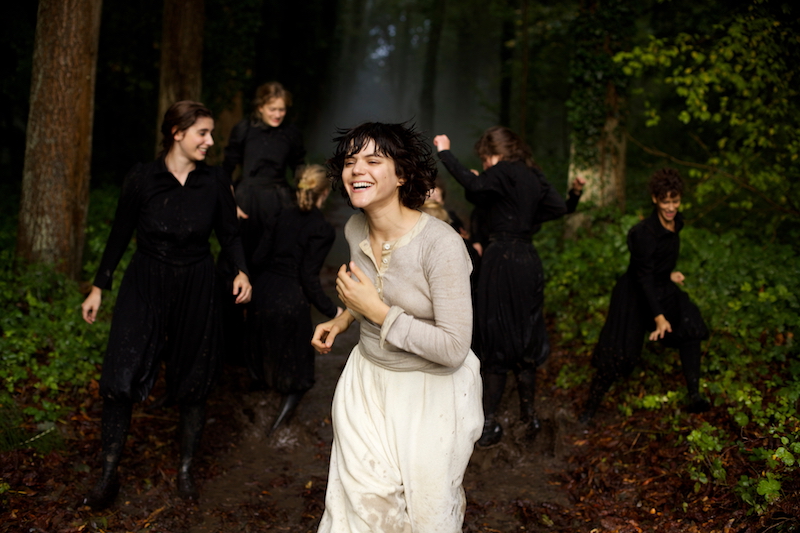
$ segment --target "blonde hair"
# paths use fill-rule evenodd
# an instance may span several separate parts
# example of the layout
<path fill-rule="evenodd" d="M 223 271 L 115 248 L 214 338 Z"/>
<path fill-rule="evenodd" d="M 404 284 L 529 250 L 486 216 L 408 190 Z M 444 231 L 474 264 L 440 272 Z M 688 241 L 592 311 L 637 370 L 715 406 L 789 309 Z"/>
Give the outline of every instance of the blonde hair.
<path fill-rule="evenodd" d="M 424 204 L 420 207 L 420 211 L 424 212 L 449 224 L 452 222 L 445 208 L 440 203 L 436 201 L 431 199 L 427 199 Z"/>
<path fill-rule="evenodd" d="M 315 164 L 306 166 L 298 173 L 297 182 L 297 201 L 299 208 L 303 211 L 310 211 L 315 205 L 318 199 L 324 195 L 330 188 L 330 182 L 328 178 L 326 169 L 320 165 Z"/>

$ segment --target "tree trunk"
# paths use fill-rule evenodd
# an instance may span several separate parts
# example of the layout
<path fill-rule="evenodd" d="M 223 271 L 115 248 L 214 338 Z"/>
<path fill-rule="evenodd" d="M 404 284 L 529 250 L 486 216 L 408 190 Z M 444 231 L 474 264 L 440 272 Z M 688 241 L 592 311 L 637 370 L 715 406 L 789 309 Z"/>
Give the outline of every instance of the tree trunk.
<path fill-rule="evenodd" d="M 519 107 L 519 115 L 520 119 L 519 130 L 519 134 L 524 142 L 527 137 L 526 133 L 527 125 L 527 116 L 528 86 L 527 86 L 529 67 L 529 52 L 528 31 L 529 27 L 528 20 L 528 0 L 521 0 L 521 36 L 520 40 L 521 50 L 521 63 L 519 95 L 520 95 Z"/>
<path fill-rule="evenodd" d="M 200 101 L 202 86 L 202 62 L 204 18 L 204 0 L 165 0 L 164 5 L 160 69 L 159 100 L 159 108 L 157 120 L 157 142 L 156 153 L 160 152 L 161 146 L 160 128 L 165 112 L 173 103 L 183 100 Z"/>
<path fill-rule="evenodd" d="M 446 0 L 434 0 L 430 18 L 431 22 L 423 72 L 420 102 L 420 116 L 418 120 L 422 125 L 424 129 L 432 133 L 435 121 L 435 94 L 437 67 L 437 61 L 446 12 Z"/>
<path fill-rule="evenodd" d="M 81 274 L 85 223 L 88 208 L 95 80 L 102 0 L 39 0 L 33 59 L 29 117 L 26 134 L 26 144 L 17 243 L 17 255 L 26 261 L 41 261 L 53 264 L 75 280 Z"/>
<path fill-rule="evenodd" d="M 616 205 L 624 211 L 625 205 L 625 166 L 627 142 L 624 129 L 620 122 L 619 98 L 613 84 L 609 83 L 606 92 L 606 101 L 608 112 L 600 139 L 598 143 L 598 156 L 597 163 L 589 168 L 580 168 L 571 161 L 569 169 L 569 184 L 579 175 L 585 177 L 587 181 L 581 200 L 594 202 L 598 206 Z"/>
<path fill-rule="evenodd" d="M 515 18 L 514 12 L 512 11 L 504 16 L 501 31 L 500 54 L 501 75 L 500 84 L 500 107 L 498 119 L 499 125 L 511 127 L 511 103 L 512 97 L 513 63 L 515 30 L 514 26 Z"/>

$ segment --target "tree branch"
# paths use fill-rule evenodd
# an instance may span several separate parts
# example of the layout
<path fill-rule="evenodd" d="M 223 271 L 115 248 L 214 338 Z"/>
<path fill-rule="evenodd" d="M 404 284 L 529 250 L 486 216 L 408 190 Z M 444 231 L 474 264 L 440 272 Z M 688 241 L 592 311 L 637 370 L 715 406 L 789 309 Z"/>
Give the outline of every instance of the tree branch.
<path fill-rule="evenodd" d="M 644 151 L 649 154 L 667 159 L 677 164 L 684 166 L 701 169 L 722 175 L 730 179 L 740 187 L 753 193 L 781 212 L 791 215 L 795 217 L 800 217 L 800 211 L 788 208 L 774 201 L 758 189 L 745 181 L 744 179 L 729 173 L 719 168 L 705 164 L 682 160 L 676 157 L 655 148 L 649 147 L 640 142 L 627 132 L 628 139 Z"/>

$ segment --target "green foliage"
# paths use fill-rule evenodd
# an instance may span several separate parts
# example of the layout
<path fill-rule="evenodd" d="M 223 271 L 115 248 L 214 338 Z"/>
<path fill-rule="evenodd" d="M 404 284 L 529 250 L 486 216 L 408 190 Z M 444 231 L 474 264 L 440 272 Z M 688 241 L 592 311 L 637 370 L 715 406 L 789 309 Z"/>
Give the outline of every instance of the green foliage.
<path fill-rule="evenodd" d="M 597 149 L 607 117 L 624 118 L 620 100 L 625 98 L 630 81 L 621 68 L 613 59 L 614 54 L 627 49 L 634 33 L 636 15 L 630 2 L 622 0 L 612 0 L 607 2 L 586 2 L 573 22 L 571 31 L 576 37 L 570 68 L 570 80 L 572 84 L 572 91 L 566 104 L 568 111 L 567 118 L 572 128 L 571 137 L 574 161 L 580 167 L 585 168 L 595 165 L 601 156 Z"/>
<path fill-rule="evenodd" d="M 800 205 L 796 203 L 794 190 L 800 178 L 800 84 L 800 40 L 797 36 L 800 25 L 797 8 L 785 3 L 768 0 L 753 0 L 743 9 L 733 10 L 707 34 L 680 34 L 662 38 L 651 37 L 646 44 L 617 54 L 614 59 L 625 74 L 636 77 L 651 75 L 662 85 L 671 89 L 682 105 L 676 111 L 678 120 L 699 140 L 706 153 L 706 160 L 684 162 L 692 167 L 691 176 L 698 181 L 696 197 L 699 202 L 725 214 L 718 219 L 733 215 L 738 223 L 751 224 L 762 236 L 765 224 L 769 233 L 776 234 L 789 220 L 794 226 L 800 218 Z M 660 102 L 646 102 L 645 114 L 648 125 L 655 126 L 663 122 Z"/>
<path fill-rule="evenodd" d="M 678 269 L 686 275 L 685 290 L 699 307 L 711 331 L 711 338 L 703 344 L 703 387 L 718 412 L 730 416 L 729 425 L 703 423 L 680 414 L 679 408 L 686 402 L 678 357 L 658 344 L 646 343 L 641 368 L 628 380 L 615 386 L 620 411 L 626 415 L 640 409 L 662 409 L 673 428 L 689 446 L 685 474 L 696 483 L 696 490 L 709 483 L 726 489 L 730 486 L 754 512 L 761 513 L 781 497 L 782 480 L 797 475 L 800 452 L 800 363 L 796 338 L 800 328 L 800 261 L 791 246 L 753 242 L 739 233 L 717 234 L 689 226 L 682 233 L 682 246 Z M 559 387 L 575 387 L 587 382 L 591 373 L 589 358 L 605 319 L 613 284 L 626 268 L 629 257 L 625 241 L 627 230 L 639 220 L 637 216 L 623 216 L 607 210 L 591 213 L 592 222 L 573 239 L 562 239 L 562 225 L 549 223 L 535 241 L 548 275 L 545 302 L 562 342 L 570 345 L 571 352 L 582 355 L 583 363 L 564 364 L 556 381 Z M 758 475 L 731 479 L 730 454 L 753 463 Z"/>
<path fill-rule="evenodd" d="M 110 324 L 109 319 L 114 302 L 114 292 L 104 291 L 100 320 L 90 326 L 81 319 L 81 306 L 84 297 L 78 283 L 70 280 L 47 265 L 19 263 L 13 255 L 13 246 L 0 251 L 0 412 L 0 420 L 11 420 L 16 428 L 18 419 L 41 425 L 56 421 L 64 412 L 60 400 L 65 392 L 84 389 L 89 381 L 98 378 Z M 110 228 L 107 221 L 111 220 L 118 190 L 104 189 L 92 192 L 92 205 L 87 232 L 87 266 L 94 272 Z M 119 277 L 129 259 L 127 255 L 117 272 Z M 0 240 L 13 240 L 4 234 Z"/>

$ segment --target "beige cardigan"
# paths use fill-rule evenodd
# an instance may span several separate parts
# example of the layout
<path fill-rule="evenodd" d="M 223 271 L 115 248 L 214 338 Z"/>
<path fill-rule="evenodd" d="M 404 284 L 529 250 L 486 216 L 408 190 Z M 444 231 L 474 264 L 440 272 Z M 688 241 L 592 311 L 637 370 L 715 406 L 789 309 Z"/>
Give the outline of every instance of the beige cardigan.
<path fill-rule="evenodd" d="M 349 310 L 361 324 L 359 347 L 363 356 L 378 366 L 395 371 L 421 371 L 433 374 L 450 374 L 459 368 L 469 353 L 472 333 L 472 306 L 469 277 L 472 265 L 463 240 L 448 224 L 424 213 L 411 231 L 396 241 L 382 244 L 381 258 L 375 259 L 369 242 L 367 217 L 360 213 L 351 217 L 345 227 L 345 235 L 350 247 L 351 258 L 376 287 L 383 300 L 390 308 L 382 326 L 378 326 L 353 310 Z"/>

